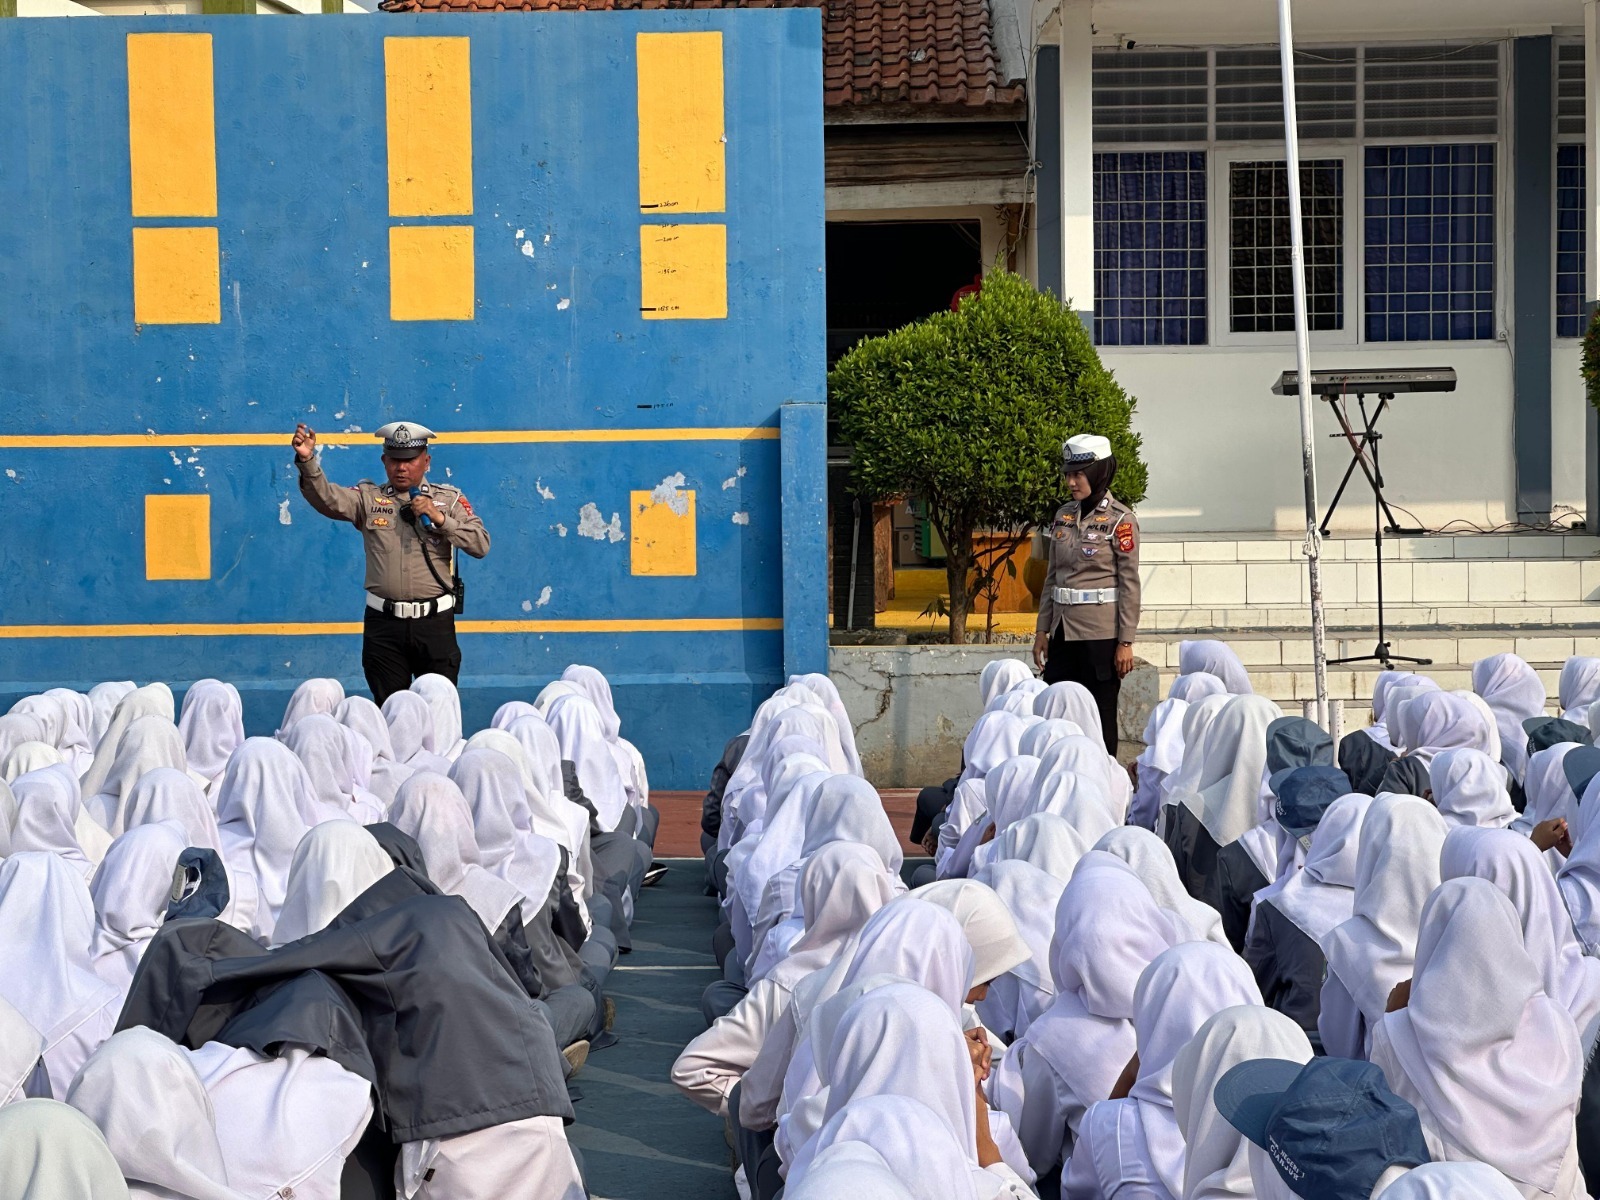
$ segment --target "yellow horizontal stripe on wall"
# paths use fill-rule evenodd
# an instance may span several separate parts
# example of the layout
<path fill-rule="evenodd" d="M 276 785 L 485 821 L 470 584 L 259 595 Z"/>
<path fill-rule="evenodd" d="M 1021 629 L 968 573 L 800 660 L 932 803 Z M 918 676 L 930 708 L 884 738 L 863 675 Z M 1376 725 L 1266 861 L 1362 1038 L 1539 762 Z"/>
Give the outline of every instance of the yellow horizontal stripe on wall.
<path fill-rule="evenodd" d="M 504 444 L 778 440 L 781 432 L 775 427 L 683 427 L 658 429 L 520 430 L 464 431 L 439 435 L 435 445 L 489 445 Z M 290 434 L 194 434 L 98 434 L 0 435 L 0 449 L 122 449 L 196 447 L 276 447 L 289 450 Z M 317 433 L 319 444 L 375 447 L 379 444 L 372 433 Z"/>
<path fill-rule="evenodd" d="M 202 33 L 128 34 L 126 45 L 132 216 L 137 217 L 216 217 L 217 189 L 211 35 Z"/>
<path fill-rule="evenodd" d="M 684 213 L 721 213 L 726 209 L 723 39 L 720 32 L 640 33 L 636 37 L 640 207 L 643 212 Z"/>
<path fill-rule="evenodd" d="M 0 639 L 154 637 L 351 635 L 362 633 L 362 622 L 202 623 L 43 625 L 0 626 Z M 555 620 L 464 620 L 457 623 L 458 632 L 469 634 L 620 633 L 743 632 L 780 631 L 783 627 L 782 618 L 665 618 L 655 619 Z"/>
<path fill-rule="evenodd" d="M 468 37 L 388 37 L 384 39 L 388 160 L 389 210 L 391 216 L 470 215 L 473 211 L 473 195 L 470 46 Z"/>

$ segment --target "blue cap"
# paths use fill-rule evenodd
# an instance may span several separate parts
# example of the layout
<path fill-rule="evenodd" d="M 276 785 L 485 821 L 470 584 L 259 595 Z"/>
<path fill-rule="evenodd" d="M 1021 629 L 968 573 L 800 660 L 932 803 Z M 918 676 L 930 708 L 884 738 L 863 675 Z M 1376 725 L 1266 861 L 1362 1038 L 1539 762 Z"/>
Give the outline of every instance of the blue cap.
<path fill-rule="evenodd" d="M 1267 768 L 1270 773 L 1269 786 L 1276 795 L 1281 780 L 1293 769 L 1310 765 L 1334 765 L 1334 750 L 1331 736 L 1315 723 L 1302 717 L 1285 716 L 1274 720 L 1267 726 Z"/>
<path fill-rule="evenodd" d="M 1528 750 L 1530 754 L 1564 743 L 1575 743 L 1587 746 L 1591 741 L 1591 732 L 1588 727 L 1563 718 L 1541 715 L 1524 719 L 1522 726 L 1528 738 Z"/>
<path fill-rule="evenodd" d="M 1565 755 L 1562 761 L 1563 770 L 1573 794 L 1581 800 L 1584 793 L 1590 782 L 1600 771 L 1600 748 L 1589 746 L 1582 746 Z"/>
<path fill-rule="evenodd" d="M 1274 815 L 1280 826 L 1298 839 L 1314 831 L 1328 807 L 1340 798 L 1351 793 L 1353 788 L 1346 773 L 1333 766 L 1313 765 L 1289 769 L 1277 782 Z"/>
<path fill-rule="evenodd" d="M 1416 1166 L 1430 1161 L 1416 1109 L 1387 1089 L 1381 1069 L 1368 1062 L 1321 1057 L 1303 1065 L 1278 1059 L 1251 1060 L 1229 1069 L 1217 1083 L 1213 1099 L 1220 1114 L 1244 1136 L 1267 1152 L 1283 1181 L 1303 1200 L 1365 1200 L 1385 1170 L 1395 1165 Z"/>

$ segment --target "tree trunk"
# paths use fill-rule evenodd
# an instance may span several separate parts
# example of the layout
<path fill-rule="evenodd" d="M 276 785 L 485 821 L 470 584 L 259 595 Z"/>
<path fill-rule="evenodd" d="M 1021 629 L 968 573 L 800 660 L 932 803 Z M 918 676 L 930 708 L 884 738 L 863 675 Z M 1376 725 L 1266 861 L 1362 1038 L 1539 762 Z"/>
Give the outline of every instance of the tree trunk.
<path fill-rule="evenodd" d="M 965 645 L 967 620 L 970 604 L 969 581 L 974 565 L 972 530 L 969 526 L 939 531 L 945 543 L 947 583 L 949 591 L 949 640 L 952 645 Z"/>

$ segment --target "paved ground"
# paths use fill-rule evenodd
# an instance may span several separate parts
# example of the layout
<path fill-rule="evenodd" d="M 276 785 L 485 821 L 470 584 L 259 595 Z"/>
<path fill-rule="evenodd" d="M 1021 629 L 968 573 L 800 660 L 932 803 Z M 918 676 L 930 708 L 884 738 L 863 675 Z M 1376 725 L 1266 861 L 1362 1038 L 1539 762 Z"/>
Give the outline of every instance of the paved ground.
<path fill-rule="evenodd" d="M 655 842 L 658 857 L 699 857 L 701 853 L 699 838 L 703 792 L 673 791 L 655 791 L 651 792 L 651 802 L 663 813 Z M 926 853 L 908 841 L 910 825 L 915 809 L 917 789 L 882 789 L 880 793 L 885 810 L 901 840 L 902 848 L 908 855 Z"/>
<path fill-rule="evenodd" d="M 698 1000 L 705 985 L 718 976 L 708 942 L 716 922 L 716 901 L 703 895 L 703 865 L 695 859 L 670 861 L 671 871 L 662 883 L 641 893 L 633 931 L 634 952 L 622 957 L 610 980 L 609 992 L 616 1001 L 618 1046 L 593 1054 L 573 1084 L 582 1097 L 576 1104 L 577 1123 L 568 1130 L 569 1139 L 583 1156 L 592 1196 L 616 1200 L 732 1200 L 735 1196 L 722 1122 L 684 1099 L 669 1081 L 669 1068 L 683 1045 L 704 1028 Z M 658 839 L 658 848 L 667 851 L 666 839 Z"/>

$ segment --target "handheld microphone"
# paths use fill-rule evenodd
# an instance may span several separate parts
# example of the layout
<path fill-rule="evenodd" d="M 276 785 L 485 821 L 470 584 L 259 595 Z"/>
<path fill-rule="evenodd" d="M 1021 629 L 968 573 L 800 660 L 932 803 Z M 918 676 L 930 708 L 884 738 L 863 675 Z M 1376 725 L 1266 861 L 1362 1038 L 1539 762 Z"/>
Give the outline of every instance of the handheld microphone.
<path fill-rule="evenodd" d="M 433 529 L 433 521 L 425 514 L 418 513 L 417 519 L 424 529 Z M 420 487 L 413 487 L 408 491 L 408 496 L 413 499 L 420 494 Z"/>

